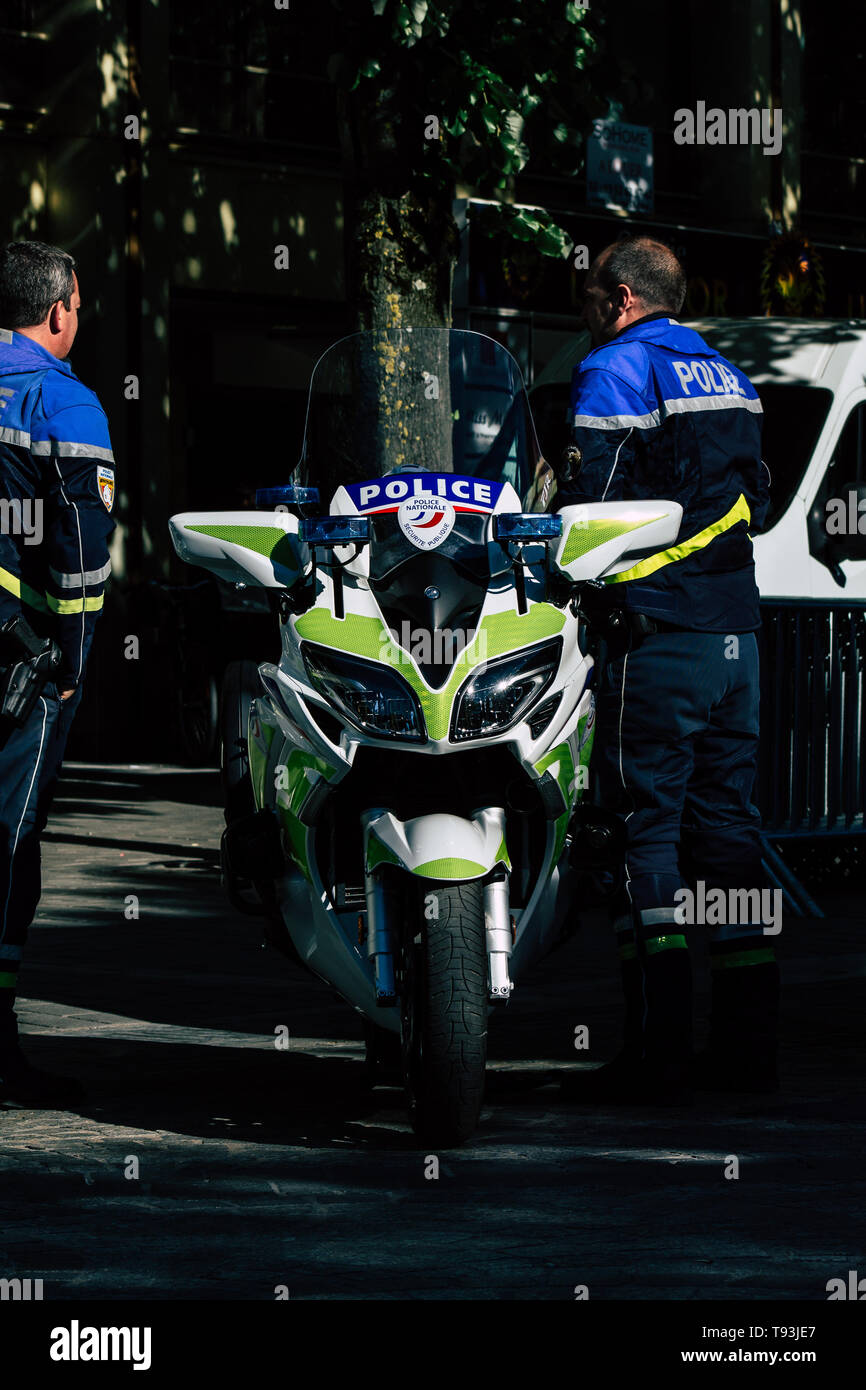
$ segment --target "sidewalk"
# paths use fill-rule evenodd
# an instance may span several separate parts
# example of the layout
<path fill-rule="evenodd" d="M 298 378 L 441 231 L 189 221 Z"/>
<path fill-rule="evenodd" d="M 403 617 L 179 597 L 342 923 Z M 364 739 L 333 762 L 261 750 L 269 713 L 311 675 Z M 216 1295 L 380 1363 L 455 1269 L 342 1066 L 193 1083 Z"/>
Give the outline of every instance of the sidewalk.
<path fill-rule="evenodd" d="M 239 917 L 224 903 L 218 883 L 219 787 L 216 772 L 70 765 L 66 771 L 44 846 L 45 892 L 22 975 L 22 1026 L 34 1062 L 83 1079 L 90 1103 L 71 1114 L 0 1109 L 0 1189 L 9 1207 L 0 1224 L 0 1276 L 44 1278 L 46 1298 L 273 1299 L 276 1285 L 287 1284 L 292 1298 L 573 1298 L 574 1285 L 587 1284 L 591 1298 L 825 1298 L 826 1280 L 866 1267 L 859 1216 L 864 1207 L 863 980 L 866 956 L 859 894 L 834 899 L 834 916 L 818 923 L 787 921 L 777 943 L 783 964 L 785 1093 L 778 1097 L 701 1099 L 693 1111 L 591 1110 L 561 1106 L 556 1088 L 537 1084 L 548 1067 L 604 1061 L 616 1048 L 619 1009 L 616 958 L 604 923 L 591 920 L 568 946 L 547 961 L 492 1023 L 487 1103 L 479 1133 L 465 1149 L 441 1153 L 439 1180 L 425 1179 L 425 1154 L 414 1146 L 399 1091 L 361 1089 L 361 1020 L 323 986 L 259 944 L 257 919 Z M 590 1053 L 573 1051 L 576 1025 L 590 1026 Z M 740 1157 L 739 1180 L 723 1177 L 729 1155 Z M 289 1050 L 274 1047 L 279 1027 L 289 1029 Z M 706 1010 L 706 984 L 698 971 L 699 1009 Z M 125 917 L 135 896 L 139 917 Z"/>

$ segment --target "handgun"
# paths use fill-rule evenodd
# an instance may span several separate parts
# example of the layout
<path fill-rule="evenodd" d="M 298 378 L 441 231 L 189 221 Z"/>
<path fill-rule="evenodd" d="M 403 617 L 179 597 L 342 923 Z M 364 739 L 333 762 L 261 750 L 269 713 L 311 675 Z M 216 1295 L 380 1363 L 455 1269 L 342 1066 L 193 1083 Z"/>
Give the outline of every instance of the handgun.
<path fill-rule="evenodd" d="M 23 614 L 19 613 L 0 626 L 0 663 L 7 666 L 0 676 L 0 737 L 7 737 L 12 728 L 23 728 L 47 682 L 56 678 L 61 662 L 61 651 L 54 639 L 36 636 Z"/>

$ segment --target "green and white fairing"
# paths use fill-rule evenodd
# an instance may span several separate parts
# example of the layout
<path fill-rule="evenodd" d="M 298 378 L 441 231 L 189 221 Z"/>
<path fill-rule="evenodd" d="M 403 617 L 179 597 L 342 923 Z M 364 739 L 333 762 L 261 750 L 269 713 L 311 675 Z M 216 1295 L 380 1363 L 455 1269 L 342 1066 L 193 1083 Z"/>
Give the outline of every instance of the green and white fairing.
<path fill-rule="evenodd" d="M 363 1013 L 397 1031 L 382 884 L 388 873 L 406 874 L 423 894 L 438 884 L 484 883 L 491 999 L 506 998 L 523 971 L 551 947 L 573 907 L 566 840 L 572 810 L 588 789 L 595 714 L 585 628 L 570 586 L 626 567 L 625 554 L 659 548 L 676 538 L 681 510 L 672 502 L 615 503 L 563 508 L 561 535 L 546 542 L 529 531 L 518 547 L 497 537 L 498 521 L 548 500 L 538 482 L 545 472 L 517 364 L 499 344 L 481 334 L 433 329 L 350 336 L 324 354 L 313 375 L 303 454 L 291 484 L 320 491 L 320 513 L 360 527 L 362 542 L 304 541 L 299 518 L 288 511 L 184 514 L 170 523 L 178 554 L 227 578 L 284 590 L 280 662 L 259 667 L 263 691 L 249 712 L 249 765 L 256 806 L 278 816 L 286 868 L 276 887 L 287 930 L 304 961 Z"/>

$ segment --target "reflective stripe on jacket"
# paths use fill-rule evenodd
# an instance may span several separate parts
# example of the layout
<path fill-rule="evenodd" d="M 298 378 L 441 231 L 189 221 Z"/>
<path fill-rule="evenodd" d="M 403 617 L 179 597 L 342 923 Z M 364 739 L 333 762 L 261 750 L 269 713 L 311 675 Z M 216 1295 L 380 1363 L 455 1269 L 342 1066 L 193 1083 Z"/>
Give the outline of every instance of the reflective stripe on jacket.
<path fill-rule="evenodd" d="M 572 435 L 584 459 L 577 479 L 560 485 L 556 506 L 585 501 L 662 498 L 677 501 L 684 507 L 678 542 L 664 551 L 636 557 L 630 568 L 608 578 L 612 601 L 697 631 L 745 632 L 761 626 L 750 531 L 761 527 L 769 505 L 768 472 L 761 459 L 761 405 L 756 391 L 744 374 L 709 347 L 699 335 L 667 315 L 654 315 L 631 325 L 611 341 L 590 352 L 575 369 L 572 385 Z"/>
<path fill-rule="evenodd" d="M 71 686 L 81 682 L 110 567 L 107 541 L 113 531 L 114 463 L 105 414 L 95 394 L 83 385 L 68 366 L 24 335 L 0 328 L 0 625 L 20 609 L 36 631 L 56 637 L 63 655 L 59 683 Z"/>

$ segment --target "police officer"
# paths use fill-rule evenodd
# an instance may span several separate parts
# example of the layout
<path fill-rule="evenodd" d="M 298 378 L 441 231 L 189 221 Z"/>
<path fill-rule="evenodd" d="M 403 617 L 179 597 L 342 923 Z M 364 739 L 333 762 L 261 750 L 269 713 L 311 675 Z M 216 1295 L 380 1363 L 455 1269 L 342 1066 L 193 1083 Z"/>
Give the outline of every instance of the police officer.
<path fill-rule="evenodd" d="M 628 237 L 603 250 L 587 273 L 583 313 L 594 347 L 574 371 L 572 390 L 573 443 L 583 461 L 562 470 L 557 504 L 655 498 L 676 500 L 684 508 L 678 540 L 665 551 L 641 554 L 624 570 L 609 577 L 598 599 L 599 623 L 607 629 L 609 657 L 598 694 L 595 762 L 601 803 L 624 817 L 627 845 L 624 884 L 613 912 L 626 1006 L 624 1048 L 612 1062 L 592 1071 L 565 1075 L 562 1093 L 571 1099 L 689 1103 L 693 1088 L 775 1090 L 778 969 L 755 895 L 732 898 L 730 890 L 764 889 L 759 816 L 750 799 L 756 770 L 759 693 L 757 631 L 760 621 L 750 530 L 760 527 L 768 508 L 768 471 L 761 459 L 761 405 L 749 379 L 676 319 L 685 297 L 685 274 L 672 250 L 652 238 Z M 712 889 L 723 889 L 724 902 L 750 904 L 750 910 L 723 910 L 708 929 L 712 972 L 712 1019 L 708 1048 L 694 1063 L 693 1046 L 687 886 L 700 903 Z"/>
<path fill-rule="evenodd" d="M 10 671 L 27 667 L 28 653 L 20 644 L 21 617 L 27 631 L 51 651 L 54 665 L 22 725 L 0 717 L 0 1099 L 33 1105 L 62 1106 L 83 1098 L 78 1082 L 41 1071 L 29 1063 L 19 1047 L 14 1002 L 24 942 L 41 893 L 39 837 L 45 825 L 70 726 L 80 700 L 87 659 L 110 568 L 107 541 L 115 526 L 111 514 L 114 490 L 113 458 L 105 414 L 95 394 L 82 384 L 66 361 L 76 335 L 81 301 L 73 257 L 39 242 L 16 242 L 0 250 L 0 592 L 0 690 L 8 688 Z"/>

